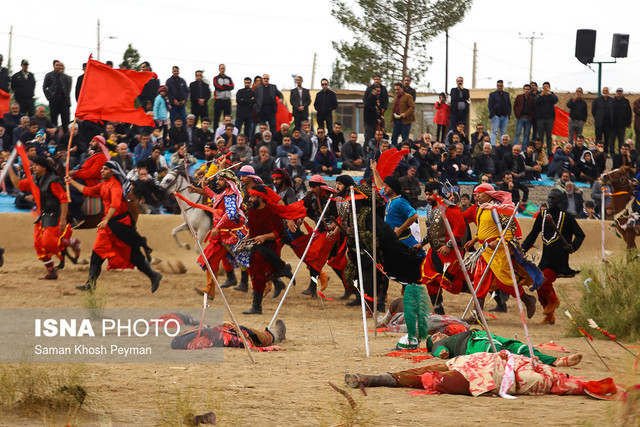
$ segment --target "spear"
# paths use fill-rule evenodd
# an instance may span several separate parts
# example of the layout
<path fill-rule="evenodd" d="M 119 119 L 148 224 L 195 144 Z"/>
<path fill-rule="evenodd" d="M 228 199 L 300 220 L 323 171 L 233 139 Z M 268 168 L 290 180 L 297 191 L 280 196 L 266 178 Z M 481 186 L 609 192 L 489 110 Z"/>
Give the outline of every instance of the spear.
<path fill-rule="evenodd" d="M 567 309 L 564 313 L 578 329 L 589 345 L 607 369 L 611 372 L 611 370 L 606 363 L 599 354 L 591 343 L 592 340 L 593 342 L 593 337 L 582 328 L 578 326 L 571 314 Z"/>
<path fill-rule="evenodd" d="M 640 355 L 637 356 L 630 350 L 625 346 L 618 341 L 616 335 L 613 335 L 609 333 L 605 330 L 599 327 L 599 325 L 592 319 L 588 319 L 589 326 L 592 328 L 596 329 L 612 341 L 632 355 L 634 358 L 638 358 Z"/>

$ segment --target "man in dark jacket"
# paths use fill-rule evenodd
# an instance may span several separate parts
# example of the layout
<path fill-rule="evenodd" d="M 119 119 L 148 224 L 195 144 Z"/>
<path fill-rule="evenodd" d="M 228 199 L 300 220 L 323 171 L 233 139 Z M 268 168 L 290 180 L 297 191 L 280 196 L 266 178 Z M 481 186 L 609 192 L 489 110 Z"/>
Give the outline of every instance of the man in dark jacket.
<path fill-rule="evenodd" d="M 364 161 L 364 152 L 362 146 L 357 141 L 358 135 L 355 131 L 350 134 L 350 140 L 343 145 L 341 154 L 343 163 L 343 170 L 362 170 L 365 168 Z"/>
<path fill-rule="evenodd" d="M 456 87 L 452 88 L 450 92 L 450 124 L 449 128 L 454 129 L 458 122 L 463 122 L 468 125 L 468 118 L 470 94 L 468 89 L 464 88 L 463 84 L 464 80 L 461 76 L 456 79 Z"/>
<path fill-rule="evenodd" d="M 308 108 L 311 103 L 310 93 L 308 89 L 302 87 L 303 78 L 300 76 L 296 76 L 295 79 L 296 87 L 290 91 L 290 101 L 292 108 L 292 112 L 294 120 L 294 124 L 295 128 L 300 129 L 302 121 L 308 120 L 309 114 Z"/>
<path fill-rule="evenodd" d="M 552 153 L 552 134 L 555 118 L 555 105 L 558 101 L 557 97 L 550 89 L 550 82 L 543 82 L 543 89 L 539 96 L 535 100 L 538 137 L 544 141 L 546 135 L 547 153 L 550 157 Z"/>
<path fill-rule="evenodd" d="M 584 124 L 587 119 L 588 113 L 588 107 L 586 101 L 582 100 L 583 93 L 583 89 L 580 87 L 576 89 L 576 94 L 566 103 L 567 107 L 570 111 L 569 117 L 570 116 L 568 125 L 569 133 L 568 142 L 572 143 L 577 136 L 582 134 Z"/>
<path fill-rule="evenodd" d="M 314 107 L 317 113 L 316 117 L 318 128 L 324 128 L 328 130 L 332 129 L 333 125 L 333 120 L 332 115 L 333 111 L 337 109 L 338 105 L 337 98 L 335 92 L 329 89 L 329 81 L 326 79 L 322 79 L 321 82 L 322 90 L 317 93 L 314 102 Z"/>
<path fill-rule="evenodd" d="M 21 70 L 14 74 L 11 79 L 11 86 L 14 93 L 14 97 L 16 101 L 20 106 L 20 112 L 29 116 L 33 116 L 35 112 L 34 107 L 34 101 L 35 79 L 34 74 L 28 71 L 29 63 L 25 58 L 21 62 Z"/>
<path fill-rule="evenodd" d="M 143 88 L 142 92 L 138 98 L 142 106 L 144 106 L 150 101 L 152 105 L 158 93 L 159 86 L 159 80 L 156 78 L 152 78 L 147 82 Z M 141 68 L 141 71 L 145 71 L 152 72 L 151 64 L 147 61 L 145 61 L 140 64 Z"/>
<path fill-rule="evenodd" d="M 613 146 L 610 150 L 610 145 L 612 133 L 613 117 L 614 112 L 612 99 L 609 95 L 609 87 L 602 87 L 601 95 L 592 102 L 592 115 L 594 119 L 596 141 L 603 141 L 604 143 L 605 153 L 614 154 Z"/>
<path fill-rule="evenodd" d="M 522 200 L 525 204 L 528 200 L 529 189 L 521 183 L 525 178 L 526 171 L 525 158 L 522 153 L 522 149 L 520 145 L 513 145 L 511 153 L 505 154 L 502 161 L 502 171 L 504 175 L 508 174 L 511 176 L 511 180 L 516 191 L 520 190 L 524 193 Z M 518 197 L 517 201 L 514 198 L 514 203 L 521 199 Z"/>
<path fill-rule="evenodd" d="M 60 116 L 63 128 L 68 129 L 69 119 L 70 98 L 71 82 L 71 78 L 64 73 L 64 63 L 54 59 L 53 64 L 54 70 L 46 74 L 43 83 L 43 91 L 49 103 L 50 111 L 50 118 L 55 126 L 58 122 L 58 116 Z"/>
<path fill-rule="evenodd" d="M 525 147 L 528 146 L 532 122 L 535 116 L 535 98 L 530 94 L 531 84 L 525 84 L 523 88 L 523 94 L 517 95 L 515 99 L 513 109 L 516 120 L 516 126 L 515 145 L 520 145 L 520 135 L 522 131 L 523 133 L 522 145 Z"/>
<path fill-rule="evenodd" d="M 76 82 L 75 91 L 75 97 L 76 101 L 78 101 L 82 86 L 87 64 L 83 62 L 82 67 L 83 74 L 79 76 Z M 144 106 L 144 103 L 140 105 Z"/>
<path fill-rule="evenodd" d="M 511 106 L 510 95 L 503 90 L 504 86 L 502 80 L 497 80 L 497 90 L 490 93 L 488 100 L 489 116 L 491 120 L 491 144 L 495 146 L 498 138 L 498 134 L 501 136 L 506 134 L 507 127 L 511 112 Z"/>
<path fill-rule="evenodd" d="M 208 102 L 211 97 L 211 91 L 209 85 L 203 81 L 203 71 L 197 70 L 195 73 L 195 81 L 191 82 L 189 86 L 189 90 L 191 105 L 191 112 L 195 117 L 195 122 L 196 124 L 200 118 L 208 117 Z"/>
<path fill-rule="evenodd" d="M 382 110 L 380 98 L 380 87 L 374 87 L 369 95 L 365 95 L 364 100 L 364 114 L 365 136 L 365 148 L 370 140 L 374 138 L 376 130 L 382 122 Z"/>
<path fill-rule="evenodd" d="M 373 88 L 379 88 L 380 92 L 379 96 L 380 98 L 380 106 L 382 110 L 387 110 L 389 102 L 389 97 L 387 87 L 381 84 L 381 75 L 377 74 L 373 76 L 373 84 L 368 87 L 367 88 L 363 97 L 363 101 L 365 101 L 368 95 L 372 92 Z"/>
<path fill-rule="evenodd" d="M 496 157 L 492 152 L 492 148 L 490 143 L 485 143 L 483 147 L 483 154 L 475 159 L 474 165 L 473 169 L 476 176 L 485 175 L 491 180 L 499 180 L 500 163 Z"/>
<path fill-rule="evenodd" d="M 185 105 L 187 100 L 189 97 L 189 89 L 185 80 L 179 76 L 180 70 L 178 66 L 172 66 L 172 76 L 165 82 L 168 89 L 167 94 L 172 105 L 170 112 L 171 127 L 173 126 L 177 117 L 181 117 L 183 124 L 186 120 L 186 109 Z"/>
<path fill-rule="evenodd" d="M 625 136 L 626 128 L 631 126 L 632 112 L 629 100 L 623 96 L 624 93 L 622 88 L 618 88 L 614 99 L 613 100 L 613 117 L 612 126 L 611 149 L 611 153 L 615 153 L 616 139 L 617 139 L 619 148 L 625 143 Z"/>
<path fill-rule="evenodd" d="M 168 151 L 173 154 L 177 149 L 177 147 L 186 144 L 188 140 L 188 136 L 186 128 L 183 125 L 183 121 L 180 117 L 176 117 L 174 124 L 169 131 L 169 138 Z"/>
<path fill-rule="evenodd" d="M 276 86 L 269 83 L 270 78 L 268 74 L 263 74 L 263 84 L 258 86 L 255 88 L 256 98 L 256 109 L 259 122 L 269 122 L 269 130 L 273 133 L 277 132 L 276 125 L 276 115 L 278 102 L 275 97 L 279 97 L 279 103 L 283 104 L 283 96 Z"/>
<path fill-rule="evenodd" d="M 236 96 L 236 102 L 237 106 L 235 126 L 240 134 L 242 132 L 242 128 L 244 125 L 244 134 L 248 135 L 252 135 L 254 125 L 253 124 L 253 118 L 254 106 L 256 102 L 256 94 L 251 88 L 252 79 L 248 77 L 244 77 L 244 88 L 237 91 Z"/>
<path fill-rule="evenodd" d="M 12 142 L 10 145 L 13 146 L 13 137 L 14 130 L 20 126 L 20 122 L 23 115 L 20 111 L 20 105 L 14 102 L 10 106 L 10 111 L 7 113 L 5 113 L 2 119 L 2 123 L 6 131 L 7 136 L 9 141 Z"/>

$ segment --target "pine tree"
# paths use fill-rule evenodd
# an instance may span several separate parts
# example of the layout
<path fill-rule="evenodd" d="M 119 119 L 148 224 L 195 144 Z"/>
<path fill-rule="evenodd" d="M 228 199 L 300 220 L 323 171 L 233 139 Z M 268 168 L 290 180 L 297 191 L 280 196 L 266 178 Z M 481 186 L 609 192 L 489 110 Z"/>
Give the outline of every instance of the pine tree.
<path fill-rule="evenodd" d="M 140 71 L 141 67 L 139 63 L 140 61 L 140 55 L 137 49 L 134 48 L 130 42 L 128 46 L 123 55 L 123 61 L 128 61 L 131 69 L 138 71 Z"/>

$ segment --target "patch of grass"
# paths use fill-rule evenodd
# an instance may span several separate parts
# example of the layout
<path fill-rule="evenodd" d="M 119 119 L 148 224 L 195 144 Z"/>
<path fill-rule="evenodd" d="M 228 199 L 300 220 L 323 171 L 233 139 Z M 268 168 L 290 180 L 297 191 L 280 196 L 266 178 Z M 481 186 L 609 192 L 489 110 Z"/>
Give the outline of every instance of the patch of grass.
<path fill-rule="evenodd" d="M 103 311 L 106 307 L 108 298 L 107 292 L 104 286 L 96 286 L 93 292 L 89 291 L 82 291 L 81 297 L 82 299 L 82 306 L 88 310 L 91 317 L 95 319 L 99 319 L 103 317 Z"/>
<path fill-rule="evenodd" d="M 225 425 L 221 423 L 226 419 L 222 403 L 222 398 L 219 392 L 214 393 L 210 390 L 205 396 L 198 392 L 198 388 L 194 386 L 189 386 L 182 388 L 175 384 L 168 386 L 162 386 L 158 393 L 156 403 L 161 425 L 180 427 L 196 425 L 195 420 L 196 416 L 205 414 L 211 412 L 215 413 L 216 425 Z"/>
<path fill-rule="evenodd" d="M 587 319 L 591 318 L 603 329 L 616 336 L 621 340 L 636 340 L 640 339 L 640 284 L 640 262 L 627 263 L 619 259 L 606 264 L 594 265 L 596 264 L 586 265 L 582 270 L 576 285 L 581 288 L 582 295 L 577 307 L 568 300 L 571 313 L 578 324 L 595 338 L 607 339 L 604 335 L 594 329 L 589 328 Z M 579 336 L 580 334 L 577 328 L 571 323 L 569 334 L 573 336 Z"/>
<path fill-rule="evenodd" d="M 340 426 L 349 427 L 372 426 L 377 425 L 375 412 L 368 403 L 365 396 L 358 390 L 355 390 L 353 395 L 347 387 L 339 386 L 344 391 L 351 397 L 351 403 L 346 397 L 335 391 L 329 388 L 327 398 L 329 411 L 323 411 L 317 417 L 319 426 Z"/>
<path fill-rule="evenodd" d="M 16 366 L 7 365 L 0 367 L 0 410 L 4 412 L 15 410 L 20 410 L 28 416 L 41 415 L 46 419 L 55 414 L 63 413 L 66 420 L 74 420 L 78 412 L 87 399 L 88 395 L 83 379 L 86 369 L 84 365 L 73 364 L 42 367 L 29 364 L 21 364 Z"/>

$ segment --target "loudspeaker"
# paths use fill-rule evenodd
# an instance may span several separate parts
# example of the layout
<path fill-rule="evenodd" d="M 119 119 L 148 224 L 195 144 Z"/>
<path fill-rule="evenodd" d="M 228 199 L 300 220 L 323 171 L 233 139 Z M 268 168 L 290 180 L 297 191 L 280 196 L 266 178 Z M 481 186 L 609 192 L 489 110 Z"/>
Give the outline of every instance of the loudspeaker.
<path fill-rule="evenodd" d="M 585 64 L 593 62 L 595 52 L 596 34 L 596 30 L 584 29 L 577 30 L 576 39 L 575 56 L 581 63 Z"/>
<path fill-rule="evenodd" d="M 615 58 L 623 58 L 627 57 L 628 48 L 629 42 L 629 34 L 621 34 L 617 33 L 613 35 L 613 40 L 612 45 L 611 56 Z"/>

